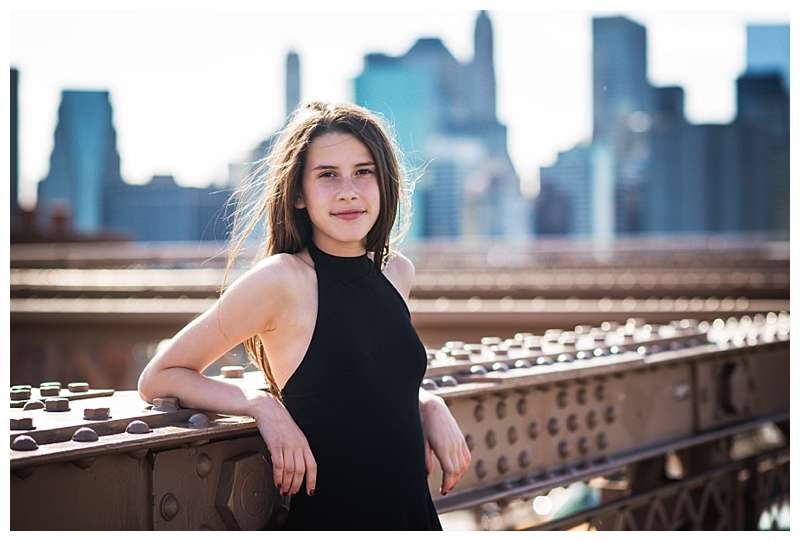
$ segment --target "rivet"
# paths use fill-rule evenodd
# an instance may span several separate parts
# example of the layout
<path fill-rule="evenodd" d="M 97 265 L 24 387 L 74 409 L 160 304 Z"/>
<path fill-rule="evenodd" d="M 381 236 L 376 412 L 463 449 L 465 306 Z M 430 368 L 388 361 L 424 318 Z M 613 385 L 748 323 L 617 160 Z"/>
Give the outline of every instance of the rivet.
<path fill-rule="evenodd" d="M 149 433 L 151 430 L 149 426 L 146 422 L 137 419 L 132 421 L 128 424 L 126 428 L 126 432 L 132 434 L 142 434 Z"/>
<path fill-rule="evenodd" d="M 504 456 L 502 456 L 498 459 L 497 468 L 498 466 L 498 471 L 501 475 L 507 473 L 509 469 L 508 459 Z"/>
<path fill-rule="evenodd" d="M 213 468 L 213 462 L 211 458 L 205 453 L 201 453 L 198 457 L 197 461 L 196 470 L 199 477 L 204 478 L 209 475 Z"/>
<path fill-rule="evenodd" d="M 465 440 L 469 450 L 472 451 L 474 448 L 474 439 L 472 435 L 468 433 L 465 437 Z"/>
<path fill-rule="evenodd" d="M 484 461 L 479 459 L 476 464 L 475 467 L 476 474 L 479 479 L 480 479 L 484 478 L 487 474 L 487 470 Z"/>
<path fill-rule="evenodd" d="M 104 420 L 110 418 L 110 408 L 106 407 L 101 407 L 99 408 L 85 408 L 84 411 L 83 418 L 86 420 Z"/>
<path fill-rule="evenodd" d="M 179 506 L 178 501 L 173 494 L 167 492 L 163 497 L 160 503 L 160 512 L 163 518 L 168 521 L 172 520 L 179 512 Z"/>
<path fill-rule="evenodd" d="M 510 426 L 507 432 L 507 437 L 510 444 L 514 444 L 517 440 L 518 439 L 517 430 L 515 426 Z"/>
<path fill-rule="evenodd" d="M 509 366 L 504 362 L 494 362 L 491 367 L 492 371 L 503 372 L 505 372 L 509 370 Z"/>
<path fill-rule="evenodd" d="M 18 435 L 13 441 L 11 445 L 11 449 L 18 451 L 23 451 L 36 450 L 38 446 L 37 442 L 31 436 L 25 435 Z"/>
<path fill-rule="evenodd" d="M 530 463 L 530 459 L 528 453 L 528 452 L 523 450 L 519 453 L 518 458 L 518 463 L 520 467 L 521 468 L 525 469 L 529 467 Z"/>
<path fill-rule="evenodd" d="M 569 455 L 568 444 L 566 441 L 561 441 L 558 445 L 558 453 L 561 458 L 565 458 Z"/>
<path fill-rule="evenodd" d="M 560 363 L 571 362 L 575 360 L 574 356 L 568 353 L 562 353 L 557 356 L 557 361 Z"/>
<path fill-rule="evenodd" d="M 575 414 L 572 414 L 568 416 L 567 421 L 567 426 L 568 430 L 573 431 L 577 430 L 578 426 L 577 418 Z"/>
<path fill-rule="evenodd" d="M 32 386 L 27 384 L 23 384 L 19 385 L 13 385 L 11 386 L 11 390 L 21 390 L 25 389 L 30 390 L 32 389 Z"/>
<path fill-rule="evenodd" d="M 41 409 L 45 408 L 45 403 L 40 400 L 28 400 L 23 407 L 23 410 L 32 410 Z"/>
<path fill-rule="evenodd" d="M 517 402 L 516 407 L 518 414 L 522 416 L 526 415 L 527 411 L 527 400 L 524 398 L 520 398 Z"/>
<path fill-rule="evenodd" d="M 60 393 L 60 387 L 50 386 L 52 387 L 40 387 L 39 392 L 40 396 L 45 397 L 58 396 Z"/>
<path fill-rule="evenodd" d="M 556 400 L 559 408 L 563 408 L 567 406 L 567 398 L 568 400 L 567 392 L 564 390 L 560 390 L 557 394 Z"/>
<path fill-rule="evenodd" d="M 538 425 L 536 421 L 534 421 L 529 424 L 528 429 L 528 434 L 529 438 L 534 439 L 536 439 L 538 435 Z"/>
<path fill-rule="evenodd" d="M 39 388 L 46 387 L 56 387 L 60 389 L 61 387 L 61 382 L 57 381 L 46 381 L 48 382 L 44 382 L 40 383 Z"/>
<path fill-rule="evenodd" d="M 68 390 L 71 392 L 87 392 L 90 388 L 88 383 L 84 382 L 73 382 L 68 384 Z"/>
<path fill-rule="evenodd" d="M 506 416 L 507 408 L 506 402 L 501 400 L 497 403 L 496 408 L 496 414 L 498 419 L 502 419 Z"/>
<path fill-rule="evenodd" d="M 30 417 L 23 417 L 19 418 L 10 418 L 10 430 L 32 430 L 35 428 L 33 424 L 33 419 Z"/>
<path fill-rule="evenodd" d="M 606 448 L 607 444 L 607 439 L 605 434 L 603 433 L 599 433 L 596 438 L 597 447 L 601 450 Z"/>
<path fill-rule="evenodd" d="M 56 398 L 48 398 L 44 400 L 45 406 L 46 411 L 51 412 L 60 412 L 69 411 L 69 400 L 64 397 L 60 397 Z"/>
<path fill-rule="evenodd" d="M 422 384 L 421 385 L 424 390 L 432 391 L 433 390 L 437 390 L 438 386 L 436 382 L 431 378 L 426 378 L 422 380 Z"/>
<path fill-rule="evenodd" d="M 477 375 L 485 375 L 489 372 L 488 371 L 485 366 L 479 365 L 475 365 L 470 367 L 470 374 Z"/>
<path fill-rule="evenodd" d="M 592 430 L 596 425 L 596 413 L 593 411 L 589 411 L 586 418 L 587 427 Z"/>
<path fill-rule="evenodd" d="M 600 402 L 604 401 L 605 394 L 605 390 L 603 384 L 599 384 L 595 389 L 595 399 Z"/>
<path fill-rule="evenodd" d="M 72 436 L 72 440 L 78 442 L 90 442 L 97 441 L 98 437 L 97 433 L 92 428 L 88 427 L 81 427 L 76 430 Z"/>
<path fill-rule="evenodd" d="M 454 387 L 458 385 L 458 383 L 457 379 L 453 376 L 449 375 L 446 375 L 441 377 L 440 382 L 442 386 L 450 387 Z"/>
<path fill-rule="evenodd" d="M 552 362 L 554 362 L 552 358 L 548 356 L 538 356 L 536 360 L 536 364 L 539 365 L 549 365 L 554 363 Z"/>
<path fill-rule="evenodd" d="M 10 392 L 10 400 L 26 400 L 30 399 L 31 393 L 30 389 L 12 389 Z"/>
<path fill-rule="evenodd" d="M 485 346 L 497 345 L 501 343 L 503 341 L 498 337 L 485 337 L 481 338 L 481 343 Z"/>
<path fill-rule="evenodd" d="M 556 435 L 558 432 L 559 427 L 558 426 L 558 420 L 555 418 L 551 418 L 548 422 L 548 432 L 552 435 Z"/>
<path fill-rule="evenodd" d="M 484 419 L 485 413 L 485 412 L 483 404 L 477 404 L 475 407 L 474 412 L 475 421 L 480 422 Z"/>
<path fill-rule="evenodd" d="M 219 370 L 224 378 L 242 378 L 244 371 L 244 367 L 240 366 L 233 365 L 229 366 L 224 366 Z"/>
<path fill-rule="evenodd" d="M 486 435 L 486 439 L 485 437 L 486 443 L 488 448 L 491 449 L 497 444 L 497 438 L 496 434 L 493 430 L 489 430 Z"/>
<path fill-rule="evenodd" d="M 172 412 L 176 411 L 180 409 L 179 399 L 175 397 L 161 397 L 157 398 L 154 398 L 152 403 L 153 407 L 152 409 L 157 411 L 166 412 Z"/>
<path fill-rule="evenodd" d="M 203 413 L 194 413 L 188 420 L 188 424 L 194 428 L 206 428 L 210 426 L 210 421 L 207 415 Z"/>
<path fill-rule="evenodd" d="M 613 406 L 610 406 L 606 409 L 605 414 L 605 419 L 608 424 L 612 424 L 615 419 L 615 411 Z"/>
<path fill-rule="evenodd" d="M 582 405 L 586 403 L 587 397 L 587 392 L 585 387 L 580 387 L 577 391 L 577 402 Z"/>

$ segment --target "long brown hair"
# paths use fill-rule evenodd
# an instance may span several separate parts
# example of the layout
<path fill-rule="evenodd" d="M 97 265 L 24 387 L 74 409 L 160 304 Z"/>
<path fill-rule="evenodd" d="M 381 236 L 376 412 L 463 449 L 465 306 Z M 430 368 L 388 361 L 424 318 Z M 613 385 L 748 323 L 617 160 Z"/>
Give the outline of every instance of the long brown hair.
<path fill-rule="evenodd" d="M 255 163 L 254 169 L 230 198 L 236 203 L 223 282 L 220 288 L 220 296 L 226 290 L 229 272 L 251 234 L 263 237 L 256 251 L 252 264 L 277 253 L 297 253 L 307 246 L 312 234 L 312 225 L 307 210 L 294 208 L 294 203 L 301 191 L 304 166 L 309 145 L 316 137 L 328 133 L 346 133 L 355 137 L 368 148 L 373 158 L 380 191 L 380 211 L 377 221 L 366 236 L 366 250 L 373 253 L 373 260 L 377 271 L 382 272 L 386 262 L 410 227 L 411 204 L 414 182 L 406 179 L 402 156 L 389 124 L 384 122 L 378 114 L 351 103 L 332 103 L 320 101 L 308 101 L 300 104 L 290 116 L 284 128 L 279 132 L 270 152 Z M 244 341 L 244 347 L 251 361 L 264 373 L 268 386 L 267 391 L 282 399 L 268 362 L 265 349 L 257 334 Z"/>

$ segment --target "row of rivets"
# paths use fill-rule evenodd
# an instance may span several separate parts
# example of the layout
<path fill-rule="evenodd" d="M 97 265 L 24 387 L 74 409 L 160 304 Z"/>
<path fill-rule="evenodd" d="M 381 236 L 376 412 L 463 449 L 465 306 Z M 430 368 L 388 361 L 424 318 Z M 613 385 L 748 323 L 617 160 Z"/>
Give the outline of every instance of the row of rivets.
<path fill-rule="evenodd" d="M 23 451 L 36 450 L 38 445 L 34 438 L 28 435 L 20 435 L 15 438 L 11 445 L 12 450 Z M 91 442 L 98 441 L 98 435 L 96 431 L 90 427 L 80 427 L 73 433 L 72 440 L 78 442 Z M 152 431 L 146 422 L 139 420 L 135 420 L 130 422 L 126 428 L 126 432 L 132 434 L 144 434 Z M 11 430 L 20 430 L 33 429 L 32 418 L 21 418 L 15 419 L 11 418 Z"/>

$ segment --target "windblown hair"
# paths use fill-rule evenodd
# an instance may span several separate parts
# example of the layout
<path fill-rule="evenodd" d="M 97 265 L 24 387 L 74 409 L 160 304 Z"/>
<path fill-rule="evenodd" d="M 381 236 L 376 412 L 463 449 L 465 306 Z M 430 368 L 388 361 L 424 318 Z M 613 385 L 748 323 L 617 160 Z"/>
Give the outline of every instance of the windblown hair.
<path fill-rule="evenodd" d="M 289 117 L 284 128 L 277 133 L 271 150 L 254 164 L 252 171 L 229 199 L 228 205 L 235 204 L 229 247 L 220 295 L 226 290 L 229 273 L 246 242 L 252 245 L 251 234 L 261 238 L 251 265 L 274 254 L 299 252 L 307 246 L 312 235 L 312 226 L 307 209 L 297 209 L 293 205 L 301 191 L 304 167 L 309 146 L 316 137 L 329 133 L 342 133 L 354 136 L 369 149 L 374 162 L 380 195 L 380 209 L 378 219 L 366 237 L 366 250 L 373 253 L 373 260 L 377 271 L 382 272 L 386 262 L 410 228 L 411 199 L 415 181 L 407 181 L 400 151 L 389 126 L 375 113 L 354 104 L 310 101 L 301 103 Z M 268 385 L 266 390 L 283 400 L 268 362 L 265 349 L 257 334 L 244 341 L 244 347 L 250 359 L 263 373 Z M 394 228 L 395 236 L 390 238 Z"/>

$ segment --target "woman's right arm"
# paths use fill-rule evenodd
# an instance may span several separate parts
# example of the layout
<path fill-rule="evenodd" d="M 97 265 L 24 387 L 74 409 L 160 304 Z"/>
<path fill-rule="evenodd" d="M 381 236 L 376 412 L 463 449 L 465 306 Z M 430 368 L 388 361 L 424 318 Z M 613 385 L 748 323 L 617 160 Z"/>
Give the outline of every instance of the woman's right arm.
<path fill-rule="evenodd" d="M 256 334 L 275 331 L 275 325 L 281 310 L 291 302 L 292 282 L 291 265 L 286 254 L 278 254 L 267 258 L 238 278 L 211 307 L 184 327 L 149 362 L 138 379 L 138 391 L 143 400 L 151 402 L 154 397 L 176 396 L 184 407 L 237 415 L 248 415 L 255 419 L 271 455 L 275 483 L 282 493 L 294 494 L 299 490 L 303 477 L 307 473 L 306 485 L 308 493 L 313 493 L 316 480 L 316 463 L 304 435 L 280 401 L 265 391 L 244 389 L 234 384 L 212 379 L 201 374 L 207 367 L 231 349 Z"/>

